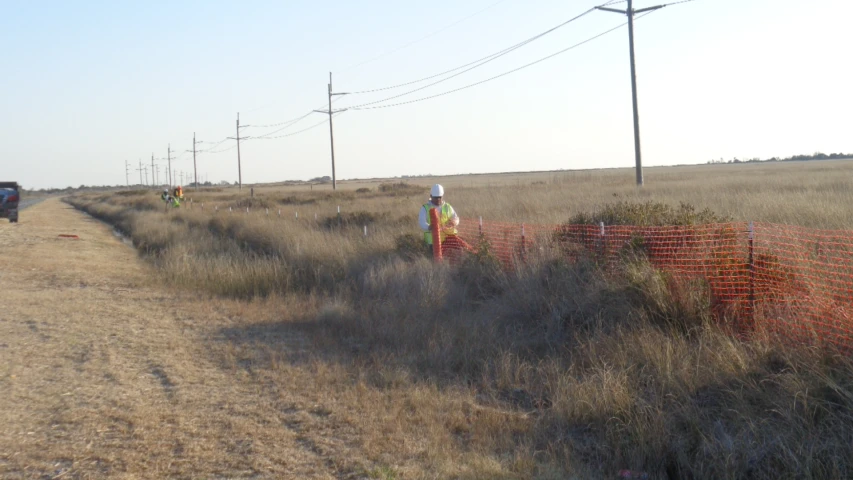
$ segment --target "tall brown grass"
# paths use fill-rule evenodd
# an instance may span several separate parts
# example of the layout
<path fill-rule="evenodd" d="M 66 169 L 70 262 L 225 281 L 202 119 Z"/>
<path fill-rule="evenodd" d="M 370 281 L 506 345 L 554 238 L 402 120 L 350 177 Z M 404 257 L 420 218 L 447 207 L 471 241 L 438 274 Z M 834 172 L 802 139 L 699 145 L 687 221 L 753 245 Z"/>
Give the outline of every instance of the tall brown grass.
<path fill-rule="evenodd" d="M 288 368 L 311 368 L 319 389 L 356 413 L 351 421 L 363 431 L 363 452 L 383 467 L 368 473 L 375 478 L 610 478 L 622 467 L 647 472 L 654 478 L 851 478 L 853 465 L 853 359 L 824 346 L 794 345 L 759 329 L 747 339 L 732 334 L 725 319 L 713 318 L 708 294 L 699 282 L 679 284 L 640 258 L 627 259 L 620 269 L 603 271 L 591 258 L 569 263 L 557 247 L 542 242 L 523 265 L 507 271 L 485 253 L 468 257 L 459 265 L 438 265 L 401 247 L 400 237 L 411 232 L 424 187 L 379 188 L 356 184 L 372 191 L 310 192 L 257 189 L 255 201 L 233 191 L 195 194 L 193 210 L 166 211 L 153 194 L 77 197 L 71 203 L 118 226 L 173 284 L 253 301 L 274 320 L 258 318 L 228 333 L 229 342 L 252 345 L 240 352 L 262 380 L 286 386 Z M 687 201 L 729 217 L 849 228 L 852 214 L 837 206 L 851 198 L 839 175 L 849 164 L 747 166 L 660 170 L 646 178 L 664 185 L 637 191 L 612 172 L 586 176 L 559 175 L 543 185 L 491 185 L 448 188 L 448 199 L 463 213 L 516 221 L 563 222 L 573 215 L 597 211 L 615 200 Z M 273 213 L 241 213 L 209 212 L 212 203 L 261 202 L 274 206 Z M 296 355 L 282 339 L 294 330 L 313 338 L 312 352 Z M 278 204 L 292 209 L 279 219 Z M 336 217 L 337 203 L 348 216 Z M 804 174 L 825 180 L 802 180 Z M 365 239 L 363 223 L 371 223 Z"/>

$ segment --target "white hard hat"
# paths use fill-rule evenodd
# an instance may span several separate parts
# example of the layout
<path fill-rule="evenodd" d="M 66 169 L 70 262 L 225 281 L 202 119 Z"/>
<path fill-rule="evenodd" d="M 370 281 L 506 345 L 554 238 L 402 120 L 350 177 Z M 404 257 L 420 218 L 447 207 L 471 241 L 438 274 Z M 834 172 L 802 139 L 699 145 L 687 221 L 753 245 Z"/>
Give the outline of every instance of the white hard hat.
<path fill-rule="evenodd" d="M 164 193 L 168 193 L 168 189 L 164 189 L 163 191 Z"/>
<path fill-rule="evenodd" d="M 443 186 L 439 184 L 435 184 L 431 189 L 430 194 L 433 197 L 443 197 L 444 195 L 444 191 Z"/>

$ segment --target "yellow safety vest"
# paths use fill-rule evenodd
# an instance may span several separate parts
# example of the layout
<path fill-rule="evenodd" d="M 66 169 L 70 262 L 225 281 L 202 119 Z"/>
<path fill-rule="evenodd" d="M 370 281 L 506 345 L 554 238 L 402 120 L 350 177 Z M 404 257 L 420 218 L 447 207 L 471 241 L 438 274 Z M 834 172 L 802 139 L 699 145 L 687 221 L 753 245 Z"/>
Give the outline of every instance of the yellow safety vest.
<path fill-rule="evenodd" d="M 436 206 L 431 203 L 428 203 L 422 206 L 426 209 L 426 221 L 429 226 L 431 224 L 430 209 L 437 208 L 440 208 L 439 217 L 440 224 L 443 225 L 447 223 L 452 217 L 450 205 L 445 202 L 439 207 Z M 448 234 L 455 235 L 458 233 L 455 227 L 447 230 L 440 229 L 440 240 L 444 242 Z M 433 244 L 432 234 L 431 230 L 424 232 L 424 240 L 429 245 Z"/>

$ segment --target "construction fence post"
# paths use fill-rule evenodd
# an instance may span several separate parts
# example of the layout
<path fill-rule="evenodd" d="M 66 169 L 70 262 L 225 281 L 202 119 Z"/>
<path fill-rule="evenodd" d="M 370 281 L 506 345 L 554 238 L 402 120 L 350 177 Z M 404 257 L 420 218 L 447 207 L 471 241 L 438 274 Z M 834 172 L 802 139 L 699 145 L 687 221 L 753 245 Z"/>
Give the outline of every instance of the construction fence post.
<path fill-rule="evenodd" d="M 433 255 L 436 262 L 442 262 L 442 254 L 440 230 L 440 223 L 438 209 L 434 208 L 429 209 L 430 223 L 430 227 L 433 243 Z"/>
<path fill-rule="evenodd" d="M 603 221 L 601 222 L 600 223 L 600 238 L 601 236 L 600 243 L 600 253 L 602 257 L 606 257 L 606 241 L 605 226 Z"/>
<path fill-rule="evenodd" d="M 748 261 L 749 281 L 748 304 L 749 311 L 748 316 L 749 328 L 753 329 L 755 325 L 755 269 L 754 246 L 754 224 L 751 220 L 749 223 L 748 238 Z"/>
<path fill-rule="evenodd" d="M 526 243 L 525 226 L 523 222 L 521 225 L 521 259 L 523 263 L 526 263 Z"/>

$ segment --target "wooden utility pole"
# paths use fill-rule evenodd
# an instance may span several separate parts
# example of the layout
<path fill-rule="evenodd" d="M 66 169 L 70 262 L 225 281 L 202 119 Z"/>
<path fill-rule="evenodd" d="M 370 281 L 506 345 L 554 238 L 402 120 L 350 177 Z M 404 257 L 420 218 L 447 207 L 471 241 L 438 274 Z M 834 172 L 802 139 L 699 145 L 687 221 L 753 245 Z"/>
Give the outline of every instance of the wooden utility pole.
<path fill-rule="evenodd" d="M 241 166 L 240 143 L 240 128 L 244 128 L 249 127 L 249 125 L 245 125 L 241 127 L 239 119 L 239 112 L 237 113 L 236 130 L 236 137 L 227 137 L 230 139 L 235 139 L 237 142 L 238 166 L 238 181 L 239 189 L 242 190 L 242 181 Z"/>
<path fill-rule="evenodd" d="M 635 158 L 636 168 L 636 182 L 638 186 L 644 186 L 642 167 L 640 140 L 639 121 L 637 91 L 635 62 L 634 45 L 633 22 L 635 14 L 654 10 L 662 8 L 667 5 L 661 5 L 634 10 L 632 4 L 633 0 L 627 0 L 627 10 L 621 10 L 604 7 L 596 7 L 597 9 L 627 15 L 628 19 L 630 62 L 631 79 L 634 129 Z"/>
<path fill-rule="evenodd" d="M 194 187 L 197 191 L 198 187 L 197 165 L 196 163 L 196 135 L 194 131 L 193 138 L 193 153 L 194 175 Z"/>
<path fill-rule="evenodd" d="M 170 143 L 167 148 L 167 153 L 168 169 L 169 179 L 168 177 L 169 183 L 169 189 L 171 189 L 173 182 L 171 164 Z"/>
<path fill-rule="evenodd" d="M 348 93 L 333 93 L 332 84 L 332 72 L 329 73 L 328 96 L 329 107 L 328 111 L 315 110 L 315 112 L 329 114 L 330 138 L 332 173 L 332 178 L 333 190 L 336 190 L 336 182 L 335 161 L 334 148 L 333 125 L 333 114 L 345 111 L 347 109 L 344 109 L 333 111 L 332 106 L 332 96 L 341 95 L 345 95 Z"/>
<path fill-rule="evenodd" d="M 239 117 L 239 112 L 237 112 L 237 119 L 236 123 L 237 127 L 236 132 L 237 150 L 238 158 L 238 179 L 239 189 L 242 190 L 241 162 L 240 147 L 240 133 L 239 128 L 240 130 Z"/>
<path fill-rule="evenodd" d="M 328 93 L 329 109 L 330 142 L 331 159 L 332 173 L 332 178 L 333 190 L 336 190 L 336 177 L 335 164 L 334 149 L 333 126 L 332 99 L 332 72 L 330 72 L 329 76 Z"/>

